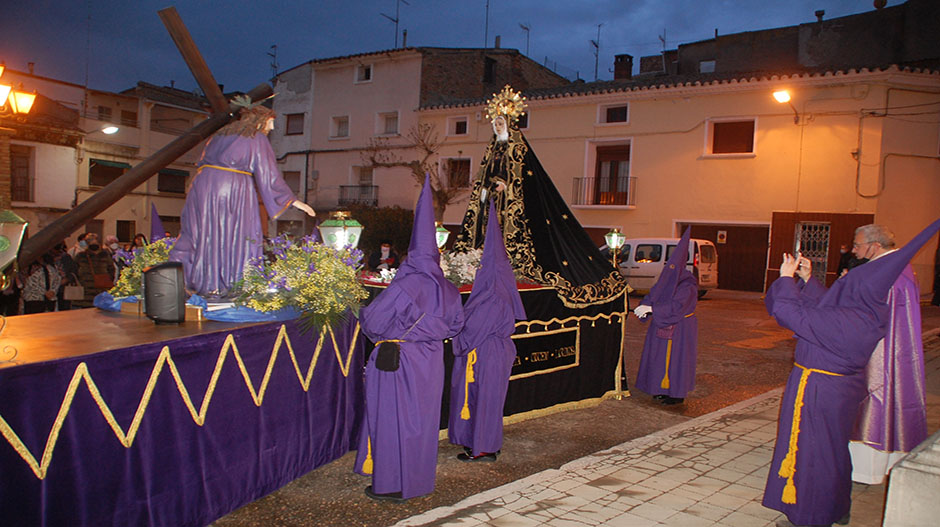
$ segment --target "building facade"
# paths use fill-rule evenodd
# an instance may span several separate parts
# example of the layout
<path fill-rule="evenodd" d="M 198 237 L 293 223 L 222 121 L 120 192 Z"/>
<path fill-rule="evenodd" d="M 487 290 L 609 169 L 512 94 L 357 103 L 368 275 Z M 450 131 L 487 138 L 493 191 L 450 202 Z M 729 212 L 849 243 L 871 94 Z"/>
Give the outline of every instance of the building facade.
<path fill-rule="evenodd" d="M 33 109 L 26 117 L 4 120 L 2 124 L 10 133 L 4 134 L 10 160 L 8 176 L 0 173 L 0 179 L 10 177 L 10 208 L 29 221 L 28 233 L 35 233 L 195 125 L 208 116 L 204 108 L 204 98 L 197 94 L 142 83 L 122 93 L 105 92 L 29 73 L 6 69 L 3 78 L 39 95 Z M 122 242 L 131 242 L 136 233 L 144 233 L 149 240 L 153 205 L 161 217 L 164 227 L 173 234 L 177 233 L 187 185 L 202 149 L 201 144 L 125 196 L 76 232 L 96 232 L 103 241 L 104 236 L 115 235 Z M 116 125 L 117 133 L 105 134 L 104 128 Z"/>

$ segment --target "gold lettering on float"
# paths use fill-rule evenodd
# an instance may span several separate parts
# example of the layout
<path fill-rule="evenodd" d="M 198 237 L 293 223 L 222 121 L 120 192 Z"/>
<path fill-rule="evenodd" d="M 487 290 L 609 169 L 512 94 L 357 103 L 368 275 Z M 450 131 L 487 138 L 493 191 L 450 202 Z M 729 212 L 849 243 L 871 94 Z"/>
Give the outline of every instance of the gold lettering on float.
<path fill-rule="evenodd" d="M 530 353 L 530 362 L 540 362 L 547 361 L 551 357 L 550 352 L 546 351 L 542 351 L 540 352 L 534 352 Z"/>
<path fill-rule="evenodd" d="M 577 352 L 574 346 L 567 346 L 557 350 L 556 355 L 558 357 L 567 357 L 576 355 Z"/>

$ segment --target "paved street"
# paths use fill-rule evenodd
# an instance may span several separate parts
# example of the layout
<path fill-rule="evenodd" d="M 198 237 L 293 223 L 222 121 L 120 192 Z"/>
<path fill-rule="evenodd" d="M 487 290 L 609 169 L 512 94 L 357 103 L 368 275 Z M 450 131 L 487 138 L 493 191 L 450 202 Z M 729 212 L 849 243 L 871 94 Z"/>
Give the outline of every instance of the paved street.
<path fill-rule="evenodd" d="M 435 493 L 400 505 L 372 502 L 361 493 L 370 480 L 351 473 L 352 453 L 308 474 L 272 494 L 217 521 L 215 526 L 386 525 L 524 526 L 663 525 L 772 525 L 778 514 L 760 506 L 760 496 L 768 468 L 782 386 L 791 366 L 793 339 L 766 315 L 759 294 L 712 290 L 699 304 L 700 341 L 696 388 L 684 405 L 665 408 L 638 391 L 624 401 L 608 400 L 596 405 L 507 425 L 503 454 L 496 464 L 466 466 L 455 459 L 457 447 L 441 442 Z M 931 432 L 940 422 L 940 307 L 924 307 L 924 328 L 928 333 L 928 397 Z M 855 486 L 851 526 L 880 526 L 884 486 Z M 632 318 L 628 324 L 628 371 L 636 372 L 645 327 Z"/>

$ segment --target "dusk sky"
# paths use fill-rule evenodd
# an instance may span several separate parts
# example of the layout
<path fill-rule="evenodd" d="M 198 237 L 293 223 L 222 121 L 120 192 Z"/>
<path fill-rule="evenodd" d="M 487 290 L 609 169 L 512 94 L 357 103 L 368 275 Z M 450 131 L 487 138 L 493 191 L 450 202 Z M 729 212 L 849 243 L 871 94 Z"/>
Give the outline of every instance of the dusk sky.
<path fill-rule="evenodd" d="M 396 18 L 396 0 L 301 1 L 219 0 L 154 1 L 150 0 L 24 0 L 6 2 L 0 20 L 0 59 L 12 70 L 27 71 L 27 62 L 35 62 L 35 74 L 79 84 L 87 84 L 90 88 L 115 92 L 130 88 L 140 81 L 192 90 L 198 87 L 156 12 L 174 4 L 218 82 L 228 90 L 248 90 L 272 77 L 271 45 L 277 45 L 278 72 L 311 60 L 395 48 L 395 24 L 383 15 Z M 638 57 L 658 53 L 664 48 L 660 38 L 665 32 L 665 48 L 713 37 L 716 29 L 723 34 L 780 27 L 815 21 L 814 11 L 824 9 L 826 19 L 873 10 L 870 0 L 519 0 L 399 0 L 399 47 L 402 43 L 400 30 L 407 30 L 407 46 L 484 47 L 484 34 L 491 48 L 496 35 L 501 35 L 501 47 L 526 51 L 526 33 L 519 24 L 529 26 L 528 57 L 548 65 L 567 77 L 594 81 L 595 58 L 592 40 L 597 40 L 600 26 L 598 79 L 612 79 L 613 55 L 625 53 Z M 889 0 L 888 6 L 899 5 L 902 0 Z"/>

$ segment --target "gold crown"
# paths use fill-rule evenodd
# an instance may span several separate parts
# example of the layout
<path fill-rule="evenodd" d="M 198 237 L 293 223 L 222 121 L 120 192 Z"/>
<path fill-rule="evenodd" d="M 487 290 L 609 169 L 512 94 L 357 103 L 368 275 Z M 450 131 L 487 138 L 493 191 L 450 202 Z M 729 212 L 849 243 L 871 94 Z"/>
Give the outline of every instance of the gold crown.
<path fill-rule="evenodd" d="M 523 113 L 526 106 L 525 102 L 525 97 L 521 96 L 520 92 L 514 92 L 508 84 L 498 93 L 494 94 L 487 104 L 487 115 L 491 121 L 501 115 L 513 121 L 517 120 Z"/>

